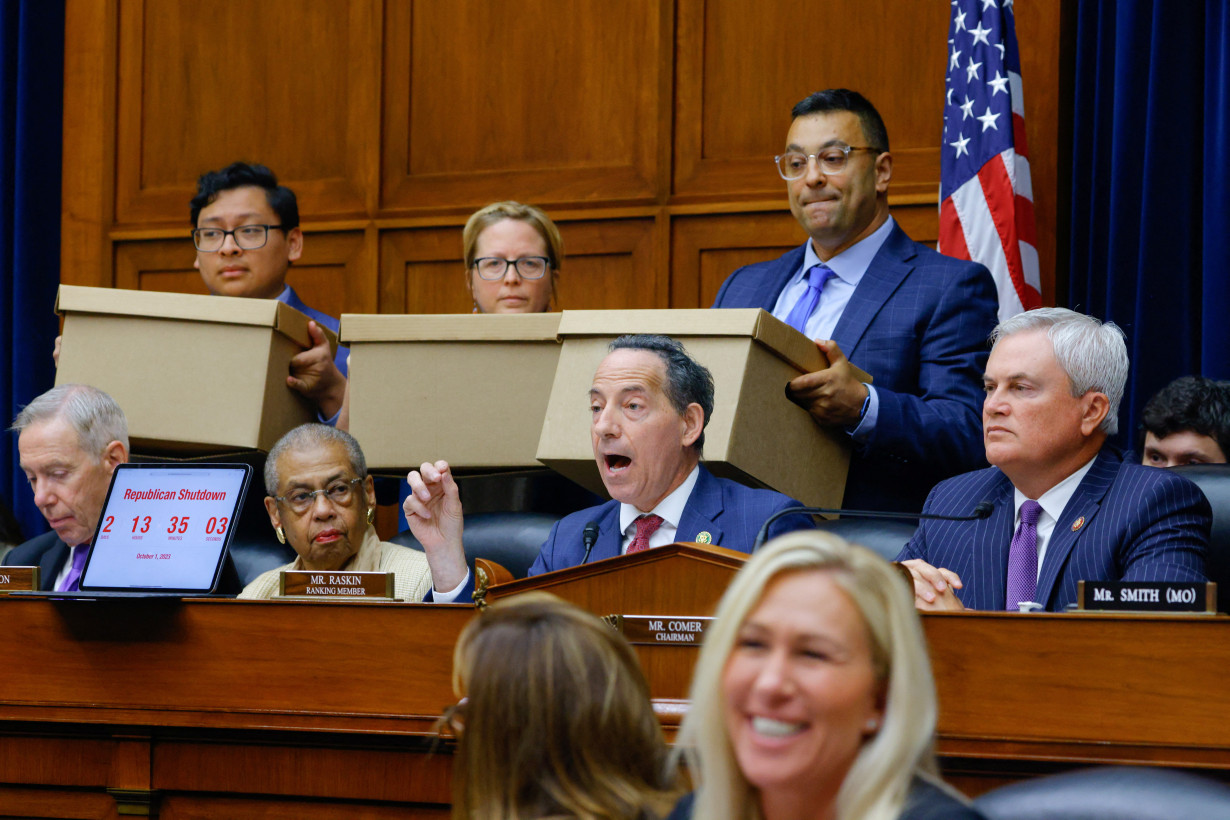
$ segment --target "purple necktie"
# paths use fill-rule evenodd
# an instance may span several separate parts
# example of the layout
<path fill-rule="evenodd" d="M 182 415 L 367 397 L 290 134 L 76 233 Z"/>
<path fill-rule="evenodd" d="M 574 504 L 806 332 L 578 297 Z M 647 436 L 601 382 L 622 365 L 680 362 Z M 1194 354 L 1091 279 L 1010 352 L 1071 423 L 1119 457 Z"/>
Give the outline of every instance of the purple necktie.
<path fill-rule="evenodd" d="M 822 263 L 817 263 L 810 268 L 807 273 L 808 289 L 798 300 L 787 317 L 785 322 L 806 335 L 806 325 L 808 320 L 817 307 L 821 292 L 828 280 L 835 275 L 833 271 Z"/>
<path fill-rule="evenodd" d="M 1019 602 L 1033 602 L 1036 594 L 1038 569 L 1037 530 L 1036 525 L 1042 509 L 1039 503 L 1033 500 L 1025 500 L 1020 509 L 1020 523 L 1012 539 L 1008 559 L 1006 610 L 1017 611 Z"/>
<path fill-rule="evenodd" d="M 73 547 L 72 564 L 70 571 L 56 591 L 61 592 L 67 592 L 78 591 L 80 579 L 88 556 L 89 544 Z"/>

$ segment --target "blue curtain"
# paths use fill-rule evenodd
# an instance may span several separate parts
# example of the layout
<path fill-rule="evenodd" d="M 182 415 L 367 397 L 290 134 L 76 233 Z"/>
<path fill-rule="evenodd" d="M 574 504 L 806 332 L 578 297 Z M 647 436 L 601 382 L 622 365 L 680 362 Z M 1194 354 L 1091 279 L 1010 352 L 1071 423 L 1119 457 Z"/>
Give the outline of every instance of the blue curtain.
<path fill-rule="evenodd" d="M 59 324 L 53 311 L 59 276 L 63 61 L 64 57 L 64 0 L 4 0 L 0 5 L 0 310 L 0 427 L 6 428 L 19 409 L 54 383 L 54 370 L 50 355 Z M 46 523 L 35 507 L 19 465 L 15 436 L 5 431 L 0 439 L 0 496 L 12 506 L 27 538 L 46 530 Z"/>
<path fill-rule="evenodd" d="M 1198 374 L 1230 379 L 1230 161 L 1225 154 L 1230 144 L 1230 30 L 1224 0 L 1085 0 L 1078 7 L 1073 133 L 1073 176 L 1069 307 L 1119 324 L 1127 334 L 1132 366 L 1120 416 L 1120 445 L 1132 445 L 1142 406 L 1156 390 L 1180 375 Z"/>

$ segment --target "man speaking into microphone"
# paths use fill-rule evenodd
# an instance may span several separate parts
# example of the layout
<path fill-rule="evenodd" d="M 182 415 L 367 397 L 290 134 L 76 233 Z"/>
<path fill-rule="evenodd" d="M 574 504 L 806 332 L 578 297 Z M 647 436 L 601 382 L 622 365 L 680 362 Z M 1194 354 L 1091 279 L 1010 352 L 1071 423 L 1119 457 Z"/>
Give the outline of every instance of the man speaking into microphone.
<path fill-rule="evenodd" d="M 1035 603 L 1050 611 L 1061 611 L 1077 599 L 1079 580 L 1203 582 L 1212 511 L 1198 487 L 1173 473 L 1128 462 L 1106 440 L 1117 431 L 1117 413 L 1128 373 L 1128 356 L 1122 332 L 1112 324 L 1060 308 L 1043 308 L 1020 314 L 1001 323 L 990 336 L 993 345 L 984 376 L 983 437 L 989 468 L 950 478 L 933 488 L 923 513 L 965 515 L 974 503 L 985 501 L 994 505 L 990 517 L 972 521 L 924 520 L 898 557 L 914 577 L 916 605 L 921 609 L 1018 610 L 1021 603 Z"/>
<path fill-rule="evenodd" d="M 596 371 L 589 393 L 593 453 L 604 484 L 613 501 L 568 515 L 555 525 L 528 574 L 534 575 L 682 541 L 696 541 L 749 552 L 759 528 L 774 512 L 800 504 L 782 493 L 755 489 L 712 476 L 700 462 L 705 430 L 714 406 L 714 386 L 711 372 L 691 358 L 680 343 L 664 335 L 631 335 L 618 338 Z M 426 463 L 407 477 L 412 491 L 403 506 L 412 532 L 423 546 L 462 542 L 462 511 L 458 491 L 445 462 Z M 777 521 L 770 536 L 812 525 L 808 516 L 792 515 Z"/>

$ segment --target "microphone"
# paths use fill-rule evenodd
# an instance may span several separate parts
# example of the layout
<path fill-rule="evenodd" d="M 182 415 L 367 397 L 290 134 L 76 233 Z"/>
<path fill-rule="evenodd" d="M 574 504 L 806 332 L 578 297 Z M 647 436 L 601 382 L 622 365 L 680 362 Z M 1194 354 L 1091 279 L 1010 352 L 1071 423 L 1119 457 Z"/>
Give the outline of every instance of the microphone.
<path fill-rule="evenodd" d="M 599 531 L 599 527 L 597 521 L 590 521 L 584 526 L 583 533 L 583 543 L 585 548 L 583 560 L 581 562 L 582 565 L 588 561 L 593 547 L 598 537 Z"/>
<path fill-rule="evenodd" d="M 857 510 L 849 510 L 800 506 L 785 508 L 768 517 L 756 536 L 751 552 L 755 553 L 766 540 L 770 526 L 781 517 L 794 514 L 823 515 L 837 515 L 856 518 L 885 519 L 968 521 L 980 520 L 989 517 L 993 511 L 995 505 L 987 499 L 977 503 L 970 515 L 962 516 L 954 516 L 924 513 L 909 513 Z"/>

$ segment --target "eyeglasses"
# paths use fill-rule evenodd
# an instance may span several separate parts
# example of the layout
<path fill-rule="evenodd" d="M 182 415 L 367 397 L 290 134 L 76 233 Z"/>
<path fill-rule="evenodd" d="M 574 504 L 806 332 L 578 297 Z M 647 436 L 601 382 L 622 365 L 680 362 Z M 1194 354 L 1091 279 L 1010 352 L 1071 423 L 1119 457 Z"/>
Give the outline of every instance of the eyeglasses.
<path fill-rule="evenodd" d="M 289 492 L 284 496 L 275 496 L 275 501 L 287 504 L 294 511 L 299 514 L 305 513 L 314 506 L 317 496 L 323 495 L 336 506 L 347 507 L 351 504 L 355 496 L 354 487 L 361 482 L 364 478 L 355 478 L 348 481 L 338 480 L 329 484 L 326 488 L 314 490 L 298 489 Z"/>
<path fill-rule="evenodd" d="M 236 245 L 242 250 L 253 250 L 261 248 L 267 243 L 269 229 L 285 230 L 282 226 L 276 225 L 254 224 L 255 225 L 244 225 L 229 231 L 218 228 L 199 228 L 192 231 L 193 241 L 197 250 L 207 252 L 216 252 L 221 249 L 228 235 L 233 237 Z"/>
<path fill-rule="evenodd" d="M 550 267 L 550 259 L 534 255 L 511 260 L 495 257 L 485 257 L 476 259 L 473 266 L 477 271 L 480 278 L 491 281 L 498 280 L 504 277 L 509 266 L 512 265 L 523 279 L 530 280 L 542 278 Z"/>
<path fill-rule="evenodd" d="M 873 147 L 829 146 L 814 154 L 807 154 L 800 152 L 788 152 L 774 158 L 780 176 L 787 181 L 799 179 L 808 173 L 810 159 L 814 158 L 823 174 L 832 175 L 841 173 L 846 167 L 849 154 L 853 151 L 878 151 Z"/>

